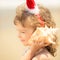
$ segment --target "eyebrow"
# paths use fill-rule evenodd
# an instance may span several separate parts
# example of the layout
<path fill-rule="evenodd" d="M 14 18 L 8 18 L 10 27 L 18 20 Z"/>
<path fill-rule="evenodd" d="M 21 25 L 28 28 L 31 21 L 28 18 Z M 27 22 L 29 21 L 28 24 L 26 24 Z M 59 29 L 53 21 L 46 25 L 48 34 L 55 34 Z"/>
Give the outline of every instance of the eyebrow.
<path fill-rule="evenodd" d="M 24 29 L 18 29 L 18 31 L 27 31 Z"/>

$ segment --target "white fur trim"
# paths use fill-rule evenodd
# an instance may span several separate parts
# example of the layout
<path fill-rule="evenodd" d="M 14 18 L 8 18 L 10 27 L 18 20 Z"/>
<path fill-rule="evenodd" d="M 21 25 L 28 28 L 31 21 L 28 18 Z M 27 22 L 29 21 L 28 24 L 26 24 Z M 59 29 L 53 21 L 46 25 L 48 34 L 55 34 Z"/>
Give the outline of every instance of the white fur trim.
<path fill-rule="evenodd" d="M 37 4 L 34 9 L 30 9 L 26 6 L 28 8 L 26 8 L 30 13 L 35 14 L 39 14 L 39 10 Z"/>

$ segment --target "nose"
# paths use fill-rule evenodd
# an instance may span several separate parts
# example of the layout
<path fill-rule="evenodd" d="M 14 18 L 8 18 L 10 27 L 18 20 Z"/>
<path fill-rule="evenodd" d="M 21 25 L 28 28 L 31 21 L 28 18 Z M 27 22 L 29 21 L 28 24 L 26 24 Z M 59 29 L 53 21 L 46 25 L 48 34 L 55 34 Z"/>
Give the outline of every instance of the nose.
<path fill-rule="evenodd" d="M 21 40 L 25 39 L 24 38 L 23 34 L 19 32 L 18 33 L 18 38 Z"/>
<path fill-rule="evenodd" d="M 18 38 L 20 38 L 21 40 L 22 36 L 21 34 L 20 34 L 18 34 Z"/>

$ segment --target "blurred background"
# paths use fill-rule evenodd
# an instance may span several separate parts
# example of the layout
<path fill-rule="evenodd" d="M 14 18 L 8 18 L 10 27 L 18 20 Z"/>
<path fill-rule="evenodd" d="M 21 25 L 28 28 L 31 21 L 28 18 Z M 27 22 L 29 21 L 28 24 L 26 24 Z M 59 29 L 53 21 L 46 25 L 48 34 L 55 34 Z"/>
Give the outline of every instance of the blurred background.
<path fill-rule="evenodd" d="M 25 48 L 20 41 L 17 36 L 17 33 L 15 27 L 13 23 L 14 18 L 16 14 L 16 7 L 21 4 L 25 2 L 25 0 L 0 0 L 0 60 L 20 60 L 21 57 L 25 49 Z M 45 6 L 50 10 L 53 17 L 56 23 L 58 29 L 59 27 L 60 29 L 60 0 L 36 0 L 36 2 L 42 4 L 44 6 Z M 56 60 L 60 60 L 60 41 L 59 40 L 60 40 L 59 36 L 60 38 L 60 33 L 58 30 L 58 37 L 59 44 L 57 52 L 57 56 L 53 59 Z"/>

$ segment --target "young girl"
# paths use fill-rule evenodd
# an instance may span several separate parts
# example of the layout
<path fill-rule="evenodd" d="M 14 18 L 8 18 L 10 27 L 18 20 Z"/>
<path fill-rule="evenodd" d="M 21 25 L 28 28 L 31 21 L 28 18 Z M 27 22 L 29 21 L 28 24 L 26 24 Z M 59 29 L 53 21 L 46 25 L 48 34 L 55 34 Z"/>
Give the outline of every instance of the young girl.
<path fill-rule="evenodd" d="M 38 9 L 35 9 L 38 11 L 39 8 L 39 14 L 35 14 L 38 13 L 37 11 L 34 15 L 35 10 L 34 12 L 34 9 L 32 14 L 31 12 L 26 6 L 26 5 L 20 5 L 22 6 L 18 6 L 16 12 L 16 17 L 15 15 L 14 23 L 19 33 L 19 35 L 18 36 L 21 41 L 25 46 L 29 46 L 30 47 L 25 54 L 21 59 L 22 60 L 52 60 L 53 56 L 55 56 L 55 54 L 54 54 L 56 51 L 57 40 L 56 42 L 57 38 L 56 35 L 52 33 L 45 35 L 46 33 L 46 27 L 47 25 L 47 29 L 51 27 L 51 28 L 55 28 L 55 24 L 53 20 L 52 21 L 52 17 L 50 11 L 46 8 L 43 7 L 39 5 L 37 5 L 38 7 Z M 55 42 L 55 44 L 51 43 L 48 39 L 48 37 Z M 44 33 L 42 32 L 45 27 L 45 31 L 44 29 L 45 32 Z M 33 5 L 34 2 L 35 5 L 35 3 L 34 1 L 31 5 Z M 42 28 L 40 30 L 36 28 Z M 30 4 L 27 2 L 27 6 L 28 5 Z M 32 9 L 35 7 L 30 8 Z M 30 2 L 32 1 L 30 0 L 30 1 L 28 0 Z M 36 37 L 37 35 L 38 39 Z"/>

